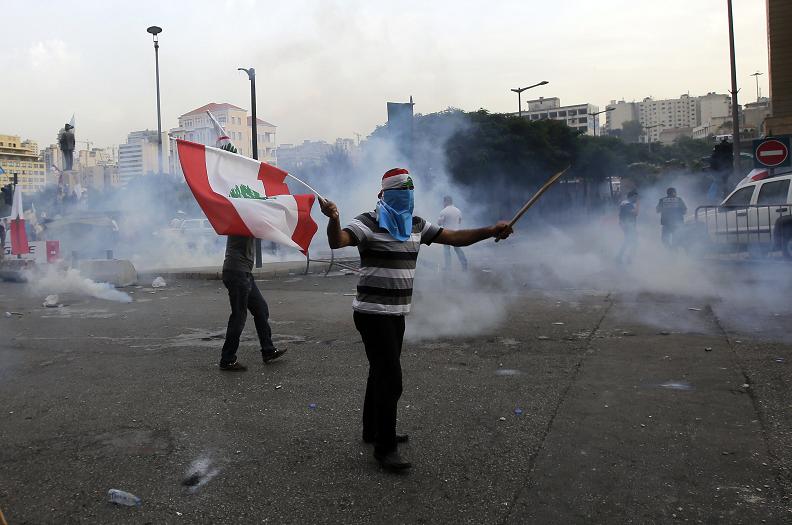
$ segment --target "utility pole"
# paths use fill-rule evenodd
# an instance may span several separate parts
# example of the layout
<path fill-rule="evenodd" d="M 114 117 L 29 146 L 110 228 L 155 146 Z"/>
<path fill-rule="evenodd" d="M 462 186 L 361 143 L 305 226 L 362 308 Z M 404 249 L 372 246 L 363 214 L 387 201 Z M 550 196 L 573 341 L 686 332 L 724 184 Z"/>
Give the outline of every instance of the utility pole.
<path fill-rule="evenodd" d="M 258 149 L 257 124 L 256 101 L 255 69 L 251 67 L 252 68 L 238 68 L 238 70 L 246 72 L 250 81 L 251 85 L 252 127 L 251 131 L 252 135 L 252 158 L 258 160 Z M 255 268 L 262 268 L 262 252 L 261 239 L 255 238 Z"/>
<path fill-rule="evenodd" d="M 729 30 L 730 60 L 731 68 L 731 84 L 732 106 L 733 142 L 733 170 L 735 175 L 740 175 L 740 129 L 737 80 L 735 52 L 732 1 L 733 0 L 727 0 L 727 7 Z"/>

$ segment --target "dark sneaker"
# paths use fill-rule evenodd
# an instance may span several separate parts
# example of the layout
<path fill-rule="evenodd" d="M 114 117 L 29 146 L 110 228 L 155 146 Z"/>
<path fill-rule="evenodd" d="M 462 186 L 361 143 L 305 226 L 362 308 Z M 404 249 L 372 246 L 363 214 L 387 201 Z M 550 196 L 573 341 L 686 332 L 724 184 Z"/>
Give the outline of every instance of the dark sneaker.
<path fill-rule="evenodd" d="M 266 353 L 262 353 L 263 361 L 265 365 L 272 361 L 279 358 L 284 355 L 288 350 L 286 349 L 281 350 L 275 349 L 270 352 Z"/>
<path fill-rule="evenodd" d="M 409 440 L 409 435 L 406 434 L 402 435 L 396 434 L 396 443 L 398 444 L 407 443 Z M 376 438 L 364 434 L 362 438 L 363 442 L 367 444 L 372 444 L 376 442 Z"/>
<path fill-rule="evenodd" d="M 219 366 L 222 371 L 244 371 L 248 368 L 237 361 L 232 362 L 234 363 L 226 364 L 220 364 Z"/>
<path fill-rule="evenodd" d="M 380 454 L 375 451 L 374 455 L 375 459 L 379 462 L 380 466 L 387 470 L 396 471 L 400 471 L 408 469 L 412 466 L 410 462 L 403 459 L 399 454 L 397 449 L 386 454 Z"/>

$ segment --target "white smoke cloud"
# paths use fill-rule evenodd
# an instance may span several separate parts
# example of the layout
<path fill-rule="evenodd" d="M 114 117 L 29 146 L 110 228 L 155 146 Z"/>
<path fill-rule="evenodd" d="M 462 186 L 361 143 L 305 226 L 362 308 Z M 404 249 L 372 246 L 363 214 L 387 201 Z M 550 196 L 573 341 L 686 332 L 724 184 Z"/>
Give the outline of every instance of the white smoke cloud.
<path fill-rule="evenodd" d="M 65 271 L 60 271 L 54 267 L 48 266 L 44 274 L 29 275 L 27 279 L 31 293 L 44 296 L 52 294 L 58 294 L 69 293 L 87 296 L 105 300 L 126 303 L 131 302 L 132 298 L 126 293 L 116 289 L 110 283 L 98 283 L 81 275 L 78 270 L 72 268 Z"/>

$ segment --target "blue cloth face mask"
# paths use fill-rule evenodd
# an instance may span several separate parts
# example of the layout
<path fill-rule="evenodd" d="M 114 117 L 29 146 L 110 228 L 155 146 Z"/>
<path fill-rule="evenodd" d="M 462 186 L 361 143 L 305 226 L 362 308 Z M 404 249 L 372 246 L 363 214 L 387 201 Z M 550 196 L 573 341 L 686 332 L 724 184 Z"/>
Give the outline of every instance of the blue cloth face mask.
<path fill-rule="evenodd" d="M 405 241 L 409 239 L 412 232 L 412 220 L 414 204 L 413 190 L 404 190 L 395 189 L 391 190 L 385 190 L 382 197 L 377 204 L 378 218 L 379 226 L 385 229 L 396 239 L 400 241 Z"/>

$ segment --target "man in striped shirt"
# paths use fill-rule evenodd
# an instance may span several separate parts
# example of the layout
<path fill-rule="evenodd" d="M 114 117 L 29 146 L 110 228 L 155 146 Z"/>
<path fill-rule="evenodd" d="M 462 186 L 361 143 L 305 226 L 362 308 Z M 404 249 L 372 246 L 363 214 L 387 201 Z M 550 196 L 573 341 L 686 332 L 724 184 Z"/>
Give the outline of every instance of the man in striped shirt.
<path fill-rule="evenodd" d="M 442 228 L 413 215 L 413 183 L 406 169 L 396 168 L 385 173 L 382 179 L 382 189 L 375 211 L 363 213 L 352 220 L 346 228 L 341 229 L 338 209 L 332 201 L 320 200 L 321 210 L 329 219 L 327 230 L 329 245 L 333 249 L 357 245 L 361 259 L 361 273 L 353 306 L 355 326 L 361 334 L 369 364 L 369 372 L 363 410 L 363 441 L 374 444 L 374 456 L 383 467 L 393 470 L 403 470 L 412 466 L 398 454 L 397 443 L 408 441 L 407 435 L 397 436 L 396 431 L 397 404 L 402 392 L 402 377 L 400 360 L 405 324 L 405 315 L 409 314 L 417 259 L 421 244 L 437 243 L 454 246 L 467 246 L 492 237 L 506 239 L 513 231 L 506 221 L 489 227 L 456 231 Z"/>

